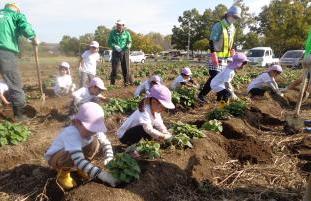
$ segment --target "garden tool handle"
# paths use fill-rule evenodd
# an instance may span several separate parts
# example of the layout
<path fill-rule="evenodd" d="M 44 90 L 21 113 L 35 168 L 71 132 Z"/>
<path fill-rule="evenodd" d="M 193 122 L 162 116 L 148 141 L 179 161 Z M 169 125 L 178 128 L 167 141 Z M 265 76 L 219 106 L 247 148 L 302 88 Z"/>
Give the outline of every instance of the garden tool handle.
<path fill-rule="evenodd" d="M 40 89 L 41 95 L 44 96 L 42 85 L 41 76 L 39 62 L 38 50 L 38 46 L 37 45 L 33 45 L 34 53 L 35 60 L 36 66 L 37 75 L 39 87 Z"/>

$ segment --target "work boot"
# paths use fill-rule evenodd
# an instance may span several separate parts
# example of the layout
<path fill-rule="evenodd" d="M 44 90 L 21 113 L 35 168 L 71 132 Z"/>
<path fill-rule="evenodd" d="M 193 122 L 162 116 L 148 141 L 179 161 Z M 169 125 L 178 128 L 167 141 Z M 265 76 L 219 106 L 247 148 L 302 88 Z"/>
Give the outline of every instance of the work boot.
<path fill-rule="evenodd" d="M 70 171 L 67 171 L 62 169 L 58 171 L 57 180 L 58 183 L 63 189 L 68 190 L 69 190 L 77 186 L 76 182 L 75 181 L 71 176 Z"/>
<path fill-rule="evenodd" d="M 16 122 L 20 122 L 29 120 L 29 118 L 25 115 L 24 114 L 24 107 L 19 107 L 13 106 L 13 108 L 14 118 Z"/>
<path fill-rule="evenodd" d="M 304 123 L 305 126 L 311 127 L 311 120 L 305 120 Z"/>

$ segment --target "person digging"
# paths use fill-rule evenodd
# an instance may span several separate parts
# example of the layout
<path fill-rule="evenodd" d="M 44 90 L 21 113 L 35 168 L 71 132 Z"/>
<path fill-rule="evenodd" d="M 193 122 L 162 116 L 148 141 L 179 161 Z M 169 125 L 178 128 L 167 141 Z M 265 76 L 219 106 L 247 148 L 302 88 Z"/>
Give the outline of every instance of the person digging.
<path fill-rule="evenodd" d="M 0 10 L 0 72 L 9 89 L 8 92 L 8 97 L 9 101 L 12 105 L 15 121 L 23 121 L 28 119 L 28 117 L 24 115 L 24 108 L 26 104 L 25 98 L 25 94 L 22 88 L 22 82 L 18 66 L 17 55 L 20 51 L 18 44 L 19 37 L 23 36 L 32 41 L 33 46 L 38 46 L 38 41 L 35 32 L 32 27 L 28 22 L 26 16 L 20 12 L 19 6 L 15 3 L 6 3 L 4 9 Z"/>

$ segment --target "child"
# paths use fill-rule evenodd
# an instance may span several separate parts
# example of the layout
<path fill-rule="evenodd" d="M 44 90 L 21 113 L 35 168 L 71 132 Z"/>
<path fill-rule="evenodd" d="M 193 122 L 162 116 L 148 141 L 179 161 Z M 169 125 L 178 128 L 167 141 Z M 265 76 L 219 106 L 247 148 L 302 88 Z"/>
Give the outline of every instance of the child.
<path fill-rule="evenodd" d="M 160 76 L 156 75 L 154 75 L 150 77 L 149 80 L 144 81 L 143 83 L 138 86 L 134 94 L 135 98 L 136 97 L 140 96 L 141 93 L 145 92 L 147 96 L 150 92 L 150 90 L 154 85 L 161 84 L 162 84 L 162 80 Z"/>
<path fill-rule="evenodd" d="M 59 76 L 56 77 L 56 83 L 53 89 L 55 94 L 58 96 L 63 96 L 73 92 L 75 90 L 75 86 L 72 81 L 72 79 L 70 73 L 70 67 L 69 63 L 65 62 L 62 62 L 59 66 Z"/>
<path fill-rule="evenodd" d="M 150 93 L 147 98 L 144 99 L 140 108 L 135 111 L 121 126 L 117 133 L 121 143 L 129 145 L 139 142 L 142 138 L 149 139 L 154 138 L 152 139 L 161 140 L 170 138 L 171 136 L 164 124 L 160 113 L 166 108 L 169 109 L 174 109 L 175 107 L 171 100 L 171 92 L 166 86 L 162 85 L 155 85 L 150 89 Z"/>
<path fill-rule="evenodd" d="M 109 184 L 114 187 L 117 181 L 112 176 L 112 175 L 104 171 L 90 162 L 98 152 L 100 145 L 102 145 L 102 149 L 104 153 L 105 157 L 104 163 L 105 165 L 112 159 L 113 155 L 111 144 L 104 133 L 107 131 L 104 122 L 104 113 L 101 107 L 97 103 L 89 102 L 80 106 L 79 114 L 75 115 L 71 125 L 65 128 L 54 141 L 47 151 L 45 157 L 51 167 L 58 171 L 57 182 L 65 189 L 70 189 L 76 186 L 76 183 L 70 174 L 72 171 L 77 169 L 80 176 L 88 179 L 97 178 Z"/>
<path fill-rule="evenodd" d="M 98 77 L 96 77 L 92 79 L 88 87 L 83 87 L 76 91 L 72 93 L 73 97 L 73 102 L 75 107 L 77 108 L 84 103 L 89 102 L 91 101 L 96 102 L 100 100 L 105 100 L 105 96 L 104 98 L 101 94 L 107 88 L 104 86 L 104 82 Z"/>
<path fill-rule="evenodd" d="M 11 103 L 9 102 L 7 98 L 8 96 L 8 90 L 9 90 L 8 86 L 4 81 L 0 81 L 0 98 L 2 103 L 6 106 L 10 105 Z"/>
<path fill-rule="evenodd" d="M 171 86 L 171 89 L 174 90 L 178 89 L 179 88 L 183 85 L 191 87 L 197 87 L 197 85 L 191 77 L 192 73 L 190 69 L 191 68 L 186 67 L 182 69 L 182 73 L 174 80 Z"/>
<path fill-rule="evenodd" d="M 278 89 L 278 84 L 276 83 L 275 78 L 283 72 L 282 67 L 279 65 L 271 65 L 267 71 L 261 74 L 251 82 L 247 89 L 248 91 L 248 93 L 251 97 L 252 98 L 262 97 L 267 90 L 266 87 L 270 88 L 271 89 L 277 94 L 282 97 L 284 96 L 281 92 L 279 88 Z"/>
<path fill-rule="evenodd" d="M 80 88 L 86 85 L 86 80 L 88 83 L 95 77 L 96 73 L 96 69 L 97 63 L 100 59 L 100 56 L 98 52 L 99 50 L 99 44 L 97 41 L 93 41 L 90 43 L 89 50 L 86 50 L 82 55 L 79 63 L 80 75 Z"/>
<path fill-rule="evenodd" d="M 232 62 L 228 64 L 228 65 L 223 71 L 219 73 L 212 79 L 211 84 L 211 89 L 215 92 L 217 93 L 217 101 L 222 101 L 226 102 L 231 98 L 234 100 L 238 99 L 231 84 L 232 79 L 233 80 L 235 74 L 235 70 L 243 68 L 243 66 L 247 64 L 247 58 L 245 54 L 241 53 L 236 53 L 232 58 Z"/>

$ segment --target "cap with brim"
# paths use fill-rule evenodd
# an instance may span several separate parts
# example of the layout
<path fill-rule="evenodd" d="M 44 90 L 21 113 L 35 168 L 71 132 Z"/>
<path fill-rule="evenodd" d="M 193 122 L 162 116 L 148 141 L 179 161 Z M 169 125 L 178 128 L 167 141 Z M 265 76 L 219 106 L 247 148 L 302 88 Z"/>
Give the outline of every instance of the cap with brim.
<path fill-rule="evenodd" d="M 267 72 L 276 71 L 280 73 L 284 72 L 283 71 L 282 67 L 279 65 L 273 65 L 269 67 Z"/>
<path fill-rule="evenodd" d="M 92 47 L 99 48 L 99 43 L 96 41 L 92 41 L 89 46 Z"/>
<path fill-rule="evenodd" d="M 158 84 L 160 84 L 162 81 L 161 77 L 157 75 L 152 75 L 154 76 L 151 76 L 149 80 L 150 82 L 154 82 Z"/>
<path fill-rule="evenodd" d="M 89 85 L 89 87 L 95 86 L 102 90 L 107 90 L 107 89 L 104 84 L 104 82 L 98 77 L 96 77 L 92 79 Z"/>
<path fill-rule="evenodd" d="M 150 90 L 149 98 L 150 97 L 157 99 L 162 105 L 164 107 L 168 109 L 174 109 L 175 107 L 175 106 L 172 102 L 171 93 L 169 89 L 166 86 L 162 85 L 154 85 Z"/>
<path fill-rule="evenodd" d="M 107 129 L 104 123 L 104 113 L 102 108 L 96 103 L 92 102 L 89 102 L 85 103 L 80 106 L 78 114 L 77 113 L 74 117 L 74 119 L 80 120 L 82 124 L 85 128 L 86 129 L 91 132 L 105 132 L 108 130 Z"/>
<path fill-rule="evenodd" d="M 182 73 L 185 75 L 188 75 L 186 76 L 192 75 L 192 73 L 189 67 L 186 67 L 182 69 Z"/>
<path fill-rule="evenodd" d="M 249 61 L 246 56 L 245 54 L 241 53 L 236 53 L 232 58 L 232 62 L 227 66 L 232 69 L 237 69 L 241 67 L 242 67 L 243 63 L 247 62 Z"/>
<path fill-rule="evenodd" d="M 67 62 L 63 62 L 58 66 L 61 67 L 68 69 L 70 68 L 70 64 Z"/>

